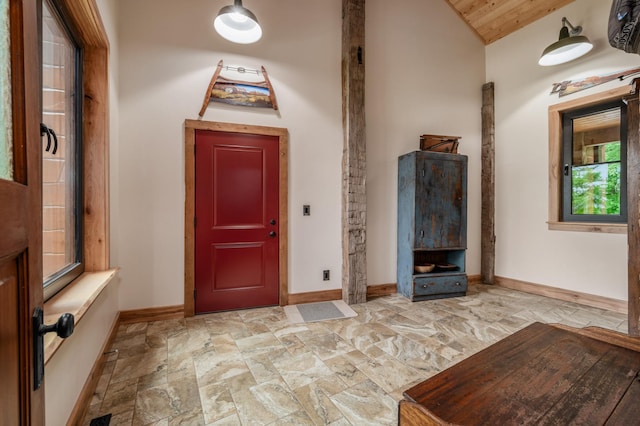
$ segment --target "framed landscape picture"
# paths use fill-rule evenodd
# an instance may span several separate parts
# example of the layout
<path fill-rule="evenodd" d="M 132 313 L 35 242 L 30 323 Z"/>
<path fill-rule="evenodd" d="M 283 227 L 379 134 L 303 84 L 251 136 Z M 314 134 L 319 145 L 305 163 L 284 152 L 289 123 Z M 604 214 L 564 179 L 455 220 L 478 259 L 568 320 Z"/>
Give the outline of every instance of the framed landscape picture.
<path fill-rule="evenodd" d="M 211 91 L 211 101 L 214 101 L 236 105 L 256 107 L 273 108 L 273 103 L 271 99 L 269 88 L 261 85 L 230 81 L 226 81 L 219 79 L 214 85 Z"/>
<path fill-rule="evenodd" d="M 274 91 L 264 67 L 259 70 L 248 69 L 243 67 L 231 66 L 224 66 L 222 59 L 218 64 L 205 95 L 205 98 L 199 115 L 202 117 L 206 109 L 207 105 L 211 102 L 219 102 L 228 104 L 241 106 L 278 109 Z"/>

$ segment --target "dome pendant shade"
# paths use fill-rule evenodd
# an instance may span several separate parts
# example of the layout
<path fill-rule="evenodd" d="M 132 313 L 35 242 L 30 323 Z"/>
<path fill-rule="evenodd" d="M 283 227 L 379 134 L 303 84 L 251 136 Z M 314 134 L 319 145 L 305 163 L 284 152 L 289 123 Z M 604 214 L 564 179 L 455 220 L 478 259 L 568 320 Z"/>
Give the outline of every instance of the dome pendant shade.
<path fill-rule="evenodd" d="M 589 52 L 594 47 L 587 37 L 579 35 L 583 29 L 579 26 L 574 28 L 565 17 L 563 19 L 563 27 L 561 28 L 558 41 L 548 46 L 543 52 L 538 64 L 542 66 L 551 66 L 565 63 L 578 58 Z M 566 25 L 571 28 L 571 34 L 569 29 Z"/>
<path fill-rule="evenodd" d="M 258 41 L 262 35 L 262 30 L 255 15 L 250 11 L 242 6 L 242 0 L 235 0 L 233 5 L 226 6 L 221 9 L 214 21 L 214 27 L 220 36 L 232 42 L 242 44 L 249 44 Z"/>

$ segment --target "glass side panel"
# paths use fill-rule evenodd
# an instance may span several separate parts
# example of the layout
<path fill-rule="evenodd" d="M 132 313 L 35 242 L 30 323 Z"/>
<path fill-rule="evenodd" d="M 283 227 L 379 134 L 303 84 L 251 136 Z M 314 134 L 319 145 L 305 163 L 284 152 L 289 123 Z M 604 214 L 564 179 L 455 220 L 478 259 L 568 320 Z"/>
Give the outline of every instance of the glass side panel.
<path fill-rule="evenodd" d="M 10 42 L 9 0 L 0 0 L 0 179 L 13 180 L 13 139 L 12 135 L 13 131 L 12 124 L 11 63 Z"/>
<path fill-rule="evenodd" d="M 620 162 L 616 163 L 592 165 L 574 167 L 572 170 L 572 210 L 573 214 L 585 214 L 620 215 Z"/>
<path fill-rule="evenodd" d="M 76 163 L 76 97 L 76 47 L 58 16 L 47 1 L 43 1 L 42 16 L 42 109 L 42 122 L 57 135 L 57 148 L 52 134 L 51 145 L 47 151 L 47 138 L 43 137 L 43 157 L 42 166 L 43 188 L 43 273 L 45 286 L 75 264 L 78 258 L 76 251 L 76 209 L 77 195 L 76 174 L 79 169 Z"/>
<path fill-rule="evenodd" d="M 612 109 L 573 119 L 573 135 L 571 181 L 571 207 L 573 215 L 621 215 L 621 154 L 620 131 L 620 107 Z"/>

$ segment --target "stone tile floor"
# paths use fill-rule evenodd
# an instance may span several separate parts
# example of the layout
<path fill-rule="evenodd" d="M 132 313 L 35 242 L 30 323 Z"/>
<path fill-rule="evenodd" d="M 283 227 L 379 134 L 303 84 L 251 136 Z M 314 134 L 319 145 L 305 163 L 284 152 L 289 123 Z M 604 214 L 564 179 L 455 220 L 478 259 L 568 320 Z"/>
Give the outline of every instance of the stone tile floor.
<path fill-rule="evenodd" d="M 385 296 L 352 307 L 359 315 L 354 318 L 303 324 L 290 324 L 280 306 L 204 315 L 192 318 L 121 325 L 111 349 L 119 351 L 110 355 L 85 419 L 86 426 L 92 418 L 112 413 L 111 426 L 132 425 L 391 425 L 397 424 L 397 404 L 406 389 L 535 321 L 582 327 L 594 325 L 626 332 L 626 315 L 492 286 L 473 285 L 466 297 L 412 303 L 398 295 Z"/>

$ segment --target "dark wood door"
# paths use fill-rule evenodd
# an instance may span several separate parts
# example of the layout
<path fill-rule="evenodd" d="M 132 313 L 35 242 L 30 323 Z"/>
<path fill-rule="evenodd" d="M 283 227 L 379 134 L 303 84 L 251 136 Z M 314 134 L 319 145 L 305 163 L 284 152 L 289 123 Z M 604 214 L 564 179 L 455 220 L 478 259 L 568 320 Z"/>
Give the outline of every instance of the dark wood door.
<path fill-rule="evenodd" d="M 196 216 L 195 239 L 195 309 L 196 313 L 274 305 L 279 303 L 279 158 L 278 137 L 270 136 L 197 130 L 195 134 L 195 208 Z"/>
<path fill-rule="evenodd" d="M 416 248 L 433 249 L 466 249 L 466 207 L 467 157 L 462 155 L 426 152 L 419 152 L 416 161 L 416 222 Z"/>
<path fill-rule="evenodd" d="M 0 141 L 0 156 L 4 156 L 0 176 L 0 425 L 44 425 L 44 387 L 34 391 L 31 318 L 34 309 L 42 304 L 42 249 L 40 153 L 39 125 L 40 109 L 39 63 L 37 29 L 37 2 L 33 0 L 10 0 L 8 10 L 0 10 L 3 15 L 3 36 L 9 27 L 9 45 L 2 44 L 2 58 L 10 57 L 3 67 L 3 96 L 1 100 L 3 137 Z M 8 82 L 4 76 L 8 66 L 11 72 Z"/>

